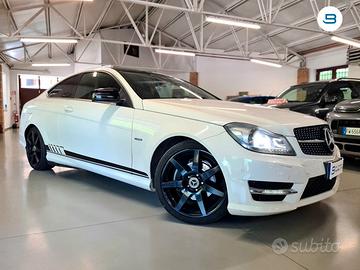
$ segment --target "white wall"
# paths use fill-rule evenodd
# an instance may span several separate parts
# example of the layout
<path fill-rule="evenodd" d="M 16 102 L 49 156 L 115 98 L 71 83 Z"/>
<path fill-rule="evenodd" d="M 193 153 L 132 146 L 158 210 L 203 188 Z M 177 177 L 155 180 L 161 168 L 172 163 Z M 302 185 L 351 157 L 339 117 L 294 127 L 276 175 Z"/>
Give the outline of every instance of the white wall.
<path fill-rule="evenodd" d="M 76 59 L 81 62 L 91 63 L 96 64 L 101 64 L 101 42 L 97 42 L 94 40 L 100 39 L 100 35 L 96 34 L 93 41 L 89 43 L 88 42 L 87 40 L 82 40 L 76 45 L 75 50 Z"/>
<path fill-rule="evenodd" d="M 76 54 L 79 58 L 81 54 L 80 63 L 74 64 L 74 72 L 79 72 L 100 67 L 106 65 L 115 65 L 129 68 L 134 67 L 166 74 L 180 78 L 185 80 L 189 80 L 189 72 L 194 71 L 196 66 L 195 59 L 191 57 L 173 56 L 154 54 L 158 62 L 163 64 L 166 63 L 162 68 L 156 68 L 154 60 L 149 48 L 139 47 L 139 58 L 134 57 L 127 55 L 124 60 L 124 46 L 120 44 L 104 43 L 95 42 L 92 44 L 82 53 L 84 49 L 86 45 L 86 41 L 80 41 L 76 48 Z M 131 40 L 136 43 L 140 43 L 140 41 L 134 30 L 128 29 L 109 29 L 103 30 L 94 39 L 106 39 L 126 42 Z"/>
<path fill-rule="evenodd" d="M 244 61 L 224 59 L 203 57 L 197 57 L 197 69 L 199 73 L 199 86 L 210 91 L 221 98 L 226 98 L 226 96 L 237 95 L 239 91 L 248 91 L 250 95 L 276 95 L 291 85 L 296 84 L 297 76 L 297 68 L 285 66 L 281 68 L 275 68 Z"/>
<path fill-rule="evenodd" d="M 7 65 L 3 64 L 2 65 L 2 75 L 1 73 L 2 78 L 2 82 L 3 100 L 3 104 L 0 104 L 0 106 L 2 106 L 4 110 L 4 128 L 6 129 L 11 127 L 12 125 L 12 110 L 11 106 L 12 100 L 11 102 L 10 83 L 10 71 Z"/>
<path fill-rule="evenodd" d="M 74 73 L 77 73 L 82 72 L 88 70 L 99 68 L 102 66 L 98 64 L 87 64 L 77 63 L 75 64 L 74 65 Z"/>
<path fill-rule="evenodd" d="M 80 41 L 76 47 L 76 51 L 75 53 L 79 58 L 81 54 L 80 63 L 74 64 L 74 72 L 79 72 L 107 65 L 115 65 L 129 68 L 133 67 L 168 74 L 182 79 L 189 80 L 189 72 L 194 70 L 195 62 L 193 58 L 189 58 L 178 56 L 171 56 L 154 54 L 159 63 L 164 63 L 166 60 L 166 65 L 161 68 L 156 68 L 154 60 L 149 48 L 139 47 L 139 58 L 133 57 L 127 55 L 124 60 L 124 46 L 120 44 L 94 42 L 84 51 L 86 45 L 86 41 Z M 126 42 L 131 40 L 136 43 L 140 43 L 139 39 L 134 31 L 130 29 L 109 29 L 103 30 L 94 39 L 106 39 Z"/>
<path fill-rule="evenodd" d="M 316 81 L 316 69 L 320 69 L 330 67 L 344 65 L 348 64 L 347 63 L 347 47 L 340 47 L 338 48 L 330 49 L 325 51 L 321 51 L 316 53 L 310 54 L 306 56 L 306 65 L 309 69 L 309 77 L 310 82 Z"/>
<path fill-rule="evenodd" d="M 349 78 L 360 78 L 360 68 L 359 64 L 350 64 L 349 67 Z"/>
<path fill-rule="evenodd" d="M 160 71 L 165 69 L 170 70 L 174 73 L 180 73 L 193 71 L 195 67 L 195 61 L 193 57 L 172 56 L 166 55 L 160 55 L 154 52 L 153 53 L 158 64 L 166 64 L 157 70 L 154 58 L 151 53 L 153 49 L 143 47 L 139 47 L 139 58 L 127 55 L 126 55 L 124 60 L 124 45 L 105 43 L 101 43 L 101 63 L 104 65 L 118 65 L 126 67 L 140 67 L 144 69 L 150 69 Z M 109 29 L 107 30 L 103 30 L 99 33 L 104 40 L 108 39 L 125 42 L 131 41 L 135 43 L 141 43 L 134 30 L 130 29 Z"/>

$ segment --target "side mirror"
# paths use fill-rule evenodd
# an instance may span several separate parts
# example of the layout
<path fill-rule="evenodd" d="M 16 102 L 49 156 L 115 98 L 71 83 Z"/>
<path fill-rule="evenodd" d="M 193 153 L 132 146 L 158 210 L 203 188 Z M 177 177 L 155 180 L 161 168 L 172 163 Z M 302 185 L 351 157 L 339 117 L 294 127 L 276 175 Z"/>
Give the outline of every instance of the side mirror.
<path fill-rule="evenodd" d="M 120 99 L 119 89 L 111 88 L 97 88 L 92 94 L 92 101 L 95 102 L 108 102 L 115 103 L 118 105 L 122 105 L 125 101 L 126 100 Z"/>

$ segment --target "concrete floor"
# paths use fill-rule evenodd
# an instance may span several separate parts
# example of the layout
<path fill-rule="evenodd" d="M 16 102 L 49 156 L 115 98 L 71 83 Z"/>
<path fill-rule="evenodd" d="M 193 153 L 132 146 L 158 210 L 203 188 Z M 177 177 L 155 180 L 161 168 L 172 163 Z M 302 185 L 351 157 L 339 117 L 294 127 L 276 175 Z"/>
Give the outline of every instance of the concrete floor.
<path fill-rule="evenodd" d="M 266 217 L 228 217 L 216 224 L 209 226 L 194 226 L 178 222 L 162 209 L 155 194 L 85 171 L 55 167 L 53 171 L 43 172 L 32 171 L 28 164 L 23 150 L 17 141 L 17 131 L 10 130 L 0 137 L 0 269 L 6 270 L 19 269 L 59 269 L 63 270 L 74 269 L 223 269 L 360 269 L 360 160 L 346 160 L 340 191 L 330 199 L 289 213 Z M 276 254 L 272 248 L 273 240 L 279 237 L 285 239 L 289 246 L 288 251 L 280 255 Z M 312 242 L 323 243 L 327 241 L 334 243 L 332 253 L 314 249 L 311 253 L 309 249 Z M 301 253 L 296 247 L 302 248 Z"/>

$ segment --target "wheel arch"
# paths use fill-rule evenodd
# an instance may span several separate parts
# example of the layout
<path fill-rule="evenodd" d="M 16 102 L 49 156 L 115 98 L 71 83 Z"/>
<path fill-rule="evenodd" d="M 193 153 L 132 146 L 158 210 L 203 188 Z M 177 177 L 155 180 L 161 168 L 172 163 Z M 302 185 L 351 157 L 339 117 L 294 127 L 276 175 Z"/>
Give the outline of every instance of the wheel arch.
<path fill-rule="evenodd" d="M 26 143 L 25 138 L 26 140 L 26 136 L 31 128 L 36 128 L 39 132 L 43 140 L 45 145 L 49 144 L 48 143 L 48 135 L 46 131 L 46 129 L 41 128 L 39 124 L 40 123 L 34 122 L 30 122 L 28 125 L 23 127 L 25 129 L 21 130 L 20 128 L 20 135 L 23 136 L 24 140 L 25 144 Z"/>
<path fill-rule="evenodd" d="M 38 129 L 34 124 L 30 124 L 25 128 L 24 133 L 24 134 L 25 139 L 29 131 L 32 127 L 34 127 Z"/>
<path fill-rule="evenodd" d="M 154 189 L 154 185 L 153 184 L 156 167 L 159 161 L 165 152 L 178 143 L 185 141 L 192 141 L 200 145 L 206 149 L 206 147 L 198 141 L 192 138 L 185 136 L 174 136 L 166 139 L 159 144 L 153 153 L 150 164 L 150 166 L 151 188 Z"/>

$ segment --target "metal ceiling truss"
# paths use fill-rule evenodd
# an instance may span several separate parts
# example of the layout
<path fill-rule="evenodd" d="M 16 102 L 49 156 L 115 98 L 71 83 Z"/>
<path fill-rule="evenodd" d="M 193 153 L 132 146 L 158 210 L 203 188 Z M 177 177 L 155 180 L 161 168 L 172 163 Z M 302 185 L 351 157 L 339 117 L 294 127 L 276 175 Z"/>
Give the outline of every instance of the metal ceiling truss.
<path fill-rule="evenodd" d="M 111 53 L 106 44 L 133 45 L 149 48 L 157 68 L 165 66 L 169 58 L 168 56 L 163 63 L 160 55 L 155 55 L 153 49 L 157 48 L 193 52 L 198 55 L 243 60 L 248 60 L 253 57 L 276 61 L 286 64 L 294 61 L 294 56 L 299 62 L 305 59 L 290 47 L 312 40 L 320 39 L 331 35 L 316 28 L 310 28 L 303 26 L 314 21 L 319 8 L 315 0 L 308 0 L 314 12 L 312 16 L 290 24 L 276 23 L 276 18 L 280 12 L 301 2 L 303 0 L 280 0 L 275 7 L 272 0 L 257 0 L 259 14 L 251 18 L 242 17 L 234 10 L 250 0 L 236 0 L 226 7 L 222 7 L 213 0 L 181 0 L 182 6 L 168 5 L 166 0 L 145 1 L 141 0 L 107 0 L 96 22 L 88 33 L 86 32 L 85 21 L 84 2 L 79 3 L 74 23 L 69 22 L 67 18 L 56 7 L 57 5 L 70 2 L 66 1 L 51 2 L 44 0 L 44 4 L 23 6 L 12 8 L 7 0 L 1 0 L 8 12 L 9 21 L 12 29 L 7 37 L 12 40 L 23 37 L 20 33 L 27 27 L 41 14 L 45 14 L 46 37 L 55 38 L 64 38 L 64 36 L 52 35 L 50 13 L 56 14 L 71 31 L 71 37 L 86 41 L 85 45 L 75 58 L 70 56 L 74 51 L 74 45 L 69 45 L 67 52 L 57 45 L 52 45 L 58 49 L 65 58 L 72 62 L 79 62 L 87 49 L 92 42 L 103 42 L 106 50 Z M 101 38 L 95 38 L 97 33 L 103 28 L 103 22 L 115 1 L 119 2 L 123 9 L 117 24 L 106 29 L 124 27 L 132 27 L 139 41 L 120 41 Z M 244 28 L 229 26 L 229 30 L 218 34 L 216 25 L 208 38 L 204 41 L 204 28 L 211 24 L 205 20 L 206 16 L 212 16 L 276 27 L 277 29 L 267 33 L 261 30 L 251 30 Z M 30 45 L 17 46 L 0 52 L 0 58 L 10 66 L 12 59 L 16 61 L 29 62 L 46 47 L 48 48 L 48 57 L 51 58 L 53 54 L 51 43 L 41 46 L 31 57 L 27 49 Z M 275 39 L 278 35 L 291 30 L 298 30 L 316 34 L 312 37 L 287 44 L 283 44 Z M 360 30 L 360 16 L 356 6 L 360 0 L 339 5 L 338 9 L 350 12 L 355 22 L 355 26 Z M 170 34 L 167 29 L 183 17 L 186 21 L 188 30 L 177 37 Z M 34 14 L 20 26 L 16 24 L 13 13 L 34 8 Z M 232 35 L 235 43 L 232 47 L 221 50 L 211 49 L 211 45 L 231 35 Z M 263 52 L 253 52 L 248 48 L 259 41 L 267 41 L 270 50 Z M 161 28 L 159 26 L 165 12 L 170 10 L 179 12 L 176 16 Z M 21 49 L 25 50 L 23 59 L 18 59 L 8 55 L 8 51 Z M 220 10 L 216 13 L 203 10 L 204 6 L 207 1 Z M 130 9 L 137 5 L 143 6 L 143 11 L 135 18 Z M 249 40 L 248 35 L 250 31 L 258 31 L 259 35 Z M 149 18 L 155 14 L 158 16 L 154 26 L 149 22 Z M 125 57 L 121 60 L 110 54 L 114 63 L 124 63 Z M 192 16 L 200 16 L 200 24 L 194 25 Z M 245 31 L 246 40 L 240 40 L 238 31 Z M 84 30 L 79 30 L 81 17 L 84 22 Z M 184 40 L 190 36 L 192 37 L 193 45 Z M 131 23 L 122 24 L 126 18 Z M 264 57 L 267 53 L 270 57 Z M 165 47 L 164 38 L 167 42 Z"/>
<path fill-rule="evenodd" d="M 2 2 L 4 6 L 8 13 L 8 17 L 10 24 L 9 31 L 10 33 L 11 31 L 10 27 L 11 28 L 13 28 L 15 32 L 18 30 L 18 27 L 14 18 L 12 10 L 8 0 L 2 0 Z M 13 65 L 1 51 L 1 58 L 4 63 L 6 63 L 8 67 L 12 67 Z M 22 43 L 24 52 L 24 61 L 26 61 L 27 56 L 30 60 L 31 59 L 29 54 L 24 43 Z"/>
<path fill-rule="evenodd" d="M 360 32 L 360 28 L 359 21 L 360 23 L 360 17 L 356 6 L 360 4 L 360 1 L 348 1 L 348 3 L 338 6 L 339 10 L 345 14 L 349 11 L 351 13 L 355 24 L 350 25 L 342 27 L 335 32 L 338 35 L 344 33 L 348 31 L 354 30 L 358 28 Z M 291 42 L 285 45 L 285 46 L 289 47 L 293 47 L 301 45 L 324 38 L 324 34 L 319 34 L 299 40 Z M 315 16 L 311 16 L 294 23 L 292 24 L 297 25 L 301 25 L 310 23 L 316 21 L 317 18 Z M 268 36 L 272 37 L 286 32 L 289 30 L 287 29 L 280 29 L 272 32 L 268 33 Z M 258 37 L 248 42 L 251 44 L 258 42 L 259 38 Z M 261 55 L 271 54 L 271 50 L 268 50 L 261 53 Z M 231 48 L 226 51 L 233 51 L 235 48 Z M 310 2 L 313 0 L 309 0 Z M 317 5 L 315 8 L 316 9 Z"/>
<path fill-rule="evenodd" d="M 290 24 L 290 26 L 300 26 L 308 24 L 316 21 L 316 17 L 314 15 L 310 16 Z M 344 12 L 345 14 L 349 9 L 350 5 L 355 7 L 356 5 L 360 4 L 360 1 L 351 1 L 347 4 L 343 4 L 338 6 L 339 10 Z M 292 29 L 286 28 L 280 28 L 275 30 L 268 33 L 266 35 L 272 38 L 291 30 Z M 317 40 L 326 37 L 327 33 L 323 32 L 320 33 L 310 38 L 310 40 Z M 249 45 L 255 44 L 263 39 L 262 35 L 255 37 L 249 41 Z M 309 42 L 309 38 L 305 38 L 305 39 L 295 41 L 297 45 L 305 44 L 305 43 Z M 351 28 L 352 29 L 353 27 L 346 26 L 344 27 L 339 29 L 336 33 L 338 34 L 343 32 L 343 29 L 347 29 Z M 236 50 L 236 49 L 235 45 L 225 50 L 226 52 L 230 52 Z M 292 42 L 288 44 L 285 44 L 286 47 L 290 47 L 293 46 L 294 42 Z M 271 53 L 270 51 L 265 51 L 267 52 L 262 52 L 262 54 Z M 308 0 L 311 1 L 313 0 Z"/>

